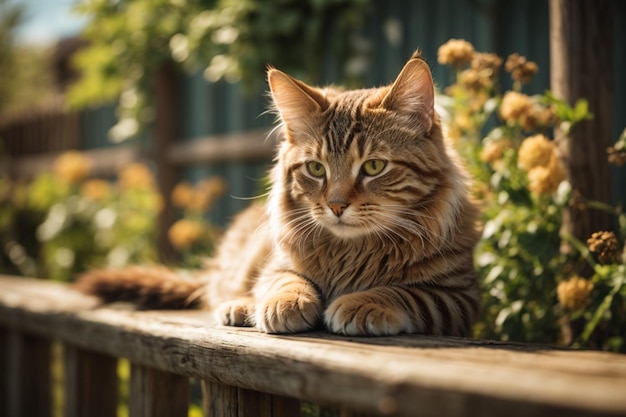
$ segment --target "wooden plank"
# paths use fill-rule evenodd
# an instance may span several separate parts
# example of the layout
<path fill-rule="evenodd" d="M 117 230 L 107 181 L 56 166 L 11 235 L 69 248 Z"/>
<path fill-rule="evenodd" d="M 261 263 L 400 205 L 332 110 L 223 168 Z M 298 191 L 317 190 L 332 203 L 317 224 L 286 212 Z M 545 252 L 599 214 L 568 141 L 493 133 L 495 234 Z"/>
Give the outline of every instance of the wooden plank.
<path fill-rule="evenodd" d="M 397 416 L 413 416 L 418 408 L 422 416 L 506 415 L 511 416 L 613 416 L 626 414 L 626 355 L 589 351 L 573 351 L 540 346 L 467 339 L 413 335 L 375 338 L 339 337 L 320 332 L 291 335 L 266 335 L 251 329 L 216 327 L 210 324 L 211 314 L 199 311 L 174 312 L 156 311 L 133 311 L 111 308 L 93 308 L 95 301 L 52 282 L 23 279 L 0 278 L 0 324 L 47 336 L 53 336 L 82 348 L 127 357 L 136 364 L 251 390 L 301 399 L 327 405 L 341 405 L 356 412 L 383 413 L 392 404 Z"/>
<path fill-rule="evenodd" d="M 129 417 L 187 417 L 189 397 L 189 379 L 186 377 L 133 363 L 131 364 Z"/>
<path fill-rule="evenodd" d="M 7 361 L 5 378 L 7 386 L 5 410 L 7 416 L 16 417 L 48 417 L 52 416 L 51 385 L 51 343 L 48 339 L 12 330 L 8 332 L 7 343 Z"/>
<path fill-rule="evenodd" d="M 210 381 L 202 381 L 203 393 L 203 403 L 204 413 L 206 417 L 254 417 L 258 416 L 269 417 L 295 417 L 300 415 L 300 402 L 292 398 L 267 394 Z"/>
<path fill-rule="evenodd" d="M 270 159 L 275 155 L 276 141 L 276 135 L 269 136 L 267 130 L 253 130 L 253 131 L 211 136 L 203 138 L 177 142 L 172 145 L 168 152 L 169 161 L 173 164 L 181 166 L 193 164 L 222 163 L 235 161 L 239 162 L 253 160 Z"/>
<path fill-rule="evenodd" d="M 10 376 L 9 371 L 9 329 L 0 326 L 0 415 L 5 416 L 9 416 L 9 388 L 12 382 L 9 379 Z"/>
<path fill-rule="evenodd" d="M 91 173 L 96 176 L 100 175 L 104 176 L 116 173 L 118 170 L 132 162 L 147 157 L 146 153 L 136 146 L 131 145 L 108 148 L 96 149 L 81 151 L 88 157 L 91 162 Z M 55 159 L 59 157 L 63 152 L 50 152 L 47 153 L 11 158 L 7 160 L 8 170 L 13 177 L 20 178 L 31 178 L 43 172 L 48 172 L 52 169 Z"/>
<path fill-rule="evenodd" d="M 113 417 L 117 415 L 118 382 L 117 373 L 117 359 L 110 356 L 83 350 L 66 344 L 64 348 L 65 372 L 65 417 L 72 417 L 88 416 L 93 417 Z"/>
<path fill-rule="evenodd" d="M 203 402 L 203 411 L 205 417 L 239 417 L 238 404 L 238 387 L 228 386 L 217 382 L 202 380 Z"/>

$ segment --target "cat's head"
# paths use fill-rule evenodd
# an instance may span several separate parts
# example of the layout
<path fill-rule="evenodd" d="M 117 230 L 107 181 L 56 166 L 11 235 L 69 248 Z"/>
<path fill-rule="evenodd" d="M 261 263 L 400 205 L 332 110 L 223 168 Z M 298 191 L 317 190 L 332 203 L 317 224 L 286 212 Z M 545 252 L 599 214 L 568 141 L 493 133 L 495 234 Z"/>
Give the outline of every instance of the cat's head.
<path fill-rule="evenodd" d="M 437 116 L 434 110 L 434 88 L 431 74 L 427 64 L 415 54 L 403 68 L 393 84 L 381 88 L 341 91 L 330 88 L 314 88 L 275 69 L 269 69 L 268 80 L 274 105 L 282 123 L 284 137 L 279 151 L 277 164 L 272 174 L 273 188 L 269 209 L 280 215 L 283 226 L 310 236 L 318 236 L 326 231 L 339 238 L 350 239 L 366 235 L 391 236 L 395 234 L 423 233 L 433 214 L 417 219 L 416 212 L 430 203 L 446 187 L 453 165 L 446 150 Z"/>

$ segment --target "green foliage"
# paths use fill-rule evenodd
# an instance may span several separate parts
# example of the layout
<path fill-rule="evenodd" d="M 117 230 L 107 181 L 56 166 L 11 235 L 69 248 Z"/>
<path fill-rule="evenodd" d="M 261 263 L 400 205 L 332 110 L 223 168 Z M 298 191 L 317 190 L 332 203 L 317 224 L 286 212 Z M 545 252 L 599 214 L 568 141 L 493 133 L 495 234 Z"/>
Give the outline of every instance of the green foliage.
<path fill-rule="evenodd" d="M 51 71 L 41 71 L 41 68 L 49 68 L 51 61 L 51 48 L 22 45 L 18 44 L 15 35 L 16 30 L 23 20 L 23 10 L 14 2 L 10 3 L 6 0 L 0 0 L 0 116 L 7 117 L 39 104 L 45 104 L 53 98 L 54 91 L 52 75 Z"/>
<path fill-rule="evenodd" d="M 69 152 L 57 158 L 53 172 L 41 174 L 28 184 L 13 184 L 0 177 L 0 235 L 4 251 L 0 268 L 3 273 L 11 272 L 31 276 L 39 276 L 68 282 L 77 274 L 90 268 L 134 264 L 154 263 L 158 261 L 156 242 L 158 217 L 162 202 L 151 173 L 147 166 L 137 163 L 129 165 L 120 171 L 116 181 L 88 178 L 89 162 L 81 153 Z M 213 227 L 196 213 L 181 213 L 182 218 L 170 229 L 172 241 L 184 256 L 182 266 L 190 267 L 199 266 L 199 254 L 206 256 L 210 254 L 216 234 Z M 179 222 L 187 222 L 192 226 L 171 232 Z M 32 234 L 37 240 L 29 241 L 23 236 Z M 219 197 L 214 188 L 212 198 Z M 209 208 L 205 196 L 203 207 Z"/>
<path fill-rule="evenodd" d="M 624 239 L 626 235 L 626 216 L 618 210 L 600 203 L 586 202 L 588 206 L 609 210 L 617 216 L 621 226 L 618 239 L 614 234 L 606 232 L 590 237 L 587 245 L 561 233 L 564 210 L 568 204 L 579 204 L 572 194 L 560 156 L 557 144 L 545 135 L 554 127 L 567 132 L 575 124 L 591 118 L 586 100 L 580 99 L 572 107 L 549 92 L 533 97 L 522 94 L 522 88 L 537 70 L 535 64 L 516 54 L 510 56 L 504 67 L 514 78 L 513 90 L 500 93 L 496 81 L 502 60 L 492 54 L 477 54 L 468 44 L 451 42 L 440 49 L 440 62 L 452 63 L 457 73 L 457 82 L 447 90 L 441 101 L 449 112 L 446 117 L 451 135 L 475 179 L 474 193 L 483 206 L 484 231 L 476 250 L 476 261 L 483 289 L 483 315 L 476 328 L 476 336 L 504 340 L 546 343 L 626 351 L 626 318 L 624 314 L 626 290 Z M 461 64 L 449 61 L 448 57 L 461 56 L 450 52 L 452 47 L 471 52 Z M 604 259 L 601 263 L 591 255 L 591 248 L 602 253 Z M 620 160 L 619 139 L 612 153 L 615 160 Z M 574 254 L 562 250 L 566 245 L 575 247 Z M 487 123 L 497 125 L 483 136 Z M 584 278 L 580 276 L 588 269 L 592 269 Z"/>
<path fill-rule="evenodd" d="M 70 103 L 79 106 L 119 99 L 119 118 L 126 128 L 117 130 L 116 140 L 123 140 L 136 134 L 153 116 L 149 103 L 152 78 L 155 71 L 165 62 L 175 62 L 188 71 L 204 68 L 204 77 L 212 82 L 224 79 L 233 82 L 242 80 L 249 87 L 258 86 L 265 76 L 265 67 L 270 64 L 296 74 L 319 75 L 323 69 L 324 57 L 330 55 L 339 59 L 344 76 L 359 76 L 346 70 L 345 62 L 359 49 L 349 48 L 354 39 L 354 32 L 362 23 L 371 0 L 285 0 L 277 1 L 243 0 L 123 0 L 114 2 L 109 0 L 91 0 L 81 3 L 78 10 L 92 18 L 84 34 L 91 45 L 78 54 L 75 61 L 84 77 L 70 90 Z"/>

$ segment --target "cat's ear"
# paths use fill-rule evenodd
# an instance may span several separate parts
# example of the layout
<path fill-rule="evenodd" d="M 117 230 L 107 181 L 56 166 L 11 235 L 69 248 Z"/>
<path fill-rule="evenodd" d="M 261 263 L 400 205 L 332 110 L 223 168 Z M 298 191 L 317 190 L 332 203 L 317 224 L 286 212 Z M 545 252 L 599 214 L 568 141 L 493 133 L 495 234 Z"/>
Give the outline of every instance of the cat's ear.
<path fill-rule="evenodd" d="M 268 83 L 270 88 L 273 101 L 280 115 L 288 130 L 295 131 L 307 128 L 311 124 L 307 121 L 311 117 L 324 111 L 328 106 L 328 102 L 323 93 L 316 89 L 276 69 L 271 68 L 268 72 Z"/>
<path fill-rule="evenodd" d="M 411 120 L 419 124 L 419 128 L 429 130 L 432 124 L 434 113 L 434 86 L 430 70 L 426 62 L 418 56 L 414 56 L 407 62 L 394 82 L 384 96 L 381 102 L 380 106 L 384 108 L 406 116 Z"/>

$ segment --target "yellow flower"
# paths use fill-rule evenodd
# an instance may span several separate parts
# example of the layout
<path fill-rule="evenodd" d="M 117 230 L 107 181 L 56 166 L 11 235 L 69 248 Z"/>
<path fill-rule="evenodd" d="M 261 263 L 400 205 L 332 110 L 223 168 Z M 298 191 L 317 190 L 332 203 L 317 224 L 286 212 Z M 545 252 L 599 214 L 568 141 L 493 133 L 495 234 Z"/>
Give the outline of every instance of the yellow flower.
<path fill-rule="evenodd" d="M 126 189 L 138 188 L 151 189 L 155 188 L 155 181 L 152 173 L 146 165 L 142 163 L 133 163 L 120 171 L 118 177 L 121 188 Z"/>
<path fill-rule="evenodd" d="M 587 241 L 587 245 L 590 251 L 597 254 L 599 261 L 605 264 L 609 264 L 618 262 L 620 257 L 620 252 L 619 243 L 614 233 L 614 232 L 601 231 L 593 233 Z"/>
<path fill-rule="evenodd" d="M 547 166 L 537 166 L 533 168 L 528 172 L 529 184 L 529 189 L 532 194 L 539 195 L 551 194 L 556 191 L 561 183 L 562 182 L 567 179 L 567 173 L 564 165 L 555 153 Z"/>
<path fill-rule="evenodd" d="M 559 303 L 565 308 L 572 311 L 577 311 L 583 308 L 589 303 L 590 295 L 594 287 L 593 283 L 590 281 L 577 276 L 574 276 L 567 281 L 563 281 L 558 284 L 557 292 Z"/>
<path fill-rule="evenodd" d="M 491 53 L 475 53 L 472 58 L 470 65 L 472 69 L 484 75 L 488 76 L 492 80 L 496 78 L 500 69 L 502 65 L 502 59 L 498 55 Z"/>
<path fill-rule="evenodd" d="M 54 162 L 53 171 L 57 178 L 66 183 L 75 183 L 81 180 L 87 176 L 90 170 L 90 162 L 87 157 L 80 152 L 76 151 L 68 151 L 59 156 Z"/>
<path fill-rule="evenodd" d="M 226 188 L 226 182 L 222 179 L 217 177 L 213 177 L 202 181 L 197 185 L 192 203 L 190 204 L 189 208 L 198 212 L 204 212 L 208 210 L 218 197 L 224 193 Z"/>
<path fill-rule="evenodd" d="M 177 184 L 172 191 L 171 195 L 172 203 L 176 206 L 181 208 L 185 208 L 190 206 L 193 202 L 195 195 L 195 191 L 192 185 L 188 181 L 184 181 Z"/>
<path fill-rule="evenodd" d="M 513 80 L 517 81 L 523 84 L 530 82 L 535 74 L 538 72 L 538 67 L 536 63 L 531 61 L 528 61 L 527 58 L 516 53 L 509 55 L 505 64 L 505 70 L 511 73 Z"/>
<path fill-rule="evenodd" d="M 472 44 L 462 39 L 451 39 L 447 42 L 438 48 L 438 63 L 445 65 L 450 65 L 458 67 L 471 61 L 474 54 L 474 49 Z"/>
<path fill-rule="evenodd" d="M 480 158 L 483 162 L 489 163 L 493 163 L 502 159 L 506 151 L 512 147 L 511 141 L 507 139 L 501 139 L 497 140 L 493 140 L 485 144 L 485 145 L 481 153 Z"/>
<path fill-rule="evenodd" d="M 84 182 L 81 187 L 81 195 L 87 198 L 95 201 L 99 201 L 104 200 L 110 196 L 111 192 L 111 188 L 110 183 L 106 181 L 101 179 L 92 179 Z"/>
<path fill-rule="evenodd" d="M 533 104 L 529 96 L 513 91 L 509 91 L 504 96 L 500 108 L 500 115 L 502 119 L 508 122 L 519 123 L 520 118 L 531 110 Z"/>
<path fill-rule="evenodd" d="M 556 153 L 555 144 L 542 134 L 538 134 L 524 140 L 521 145 L 518 152 L 518 166 L 528 172 L 535 167 L 547 167 Z"/>
<path fill-rule="evenodd" d="M 185 219 L 181 219 L 176 222 L 169 228 L 168 233 L 169 239 L 176 249 L 183 250 L 188 249 L 190 246 L 201 238 L 204 232 L 202 224 L 196 221 Z"/>

